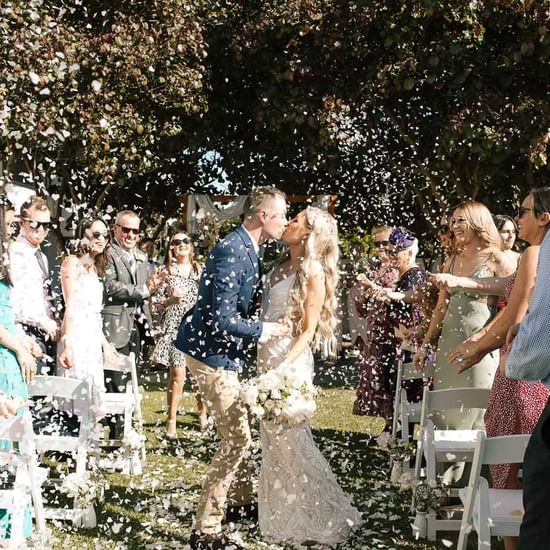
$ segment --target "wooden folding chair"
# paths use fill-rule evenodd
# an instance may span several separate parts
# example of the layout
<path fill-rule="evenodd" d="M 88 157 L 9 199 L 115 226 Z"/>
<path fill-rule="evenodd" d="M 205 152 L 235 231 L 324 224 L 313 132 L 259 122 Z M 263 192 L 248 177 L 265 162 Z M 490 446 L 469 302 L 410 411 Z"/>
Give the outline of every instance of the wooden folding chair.
<path fill-rule="evenodd" d="M 6 419 L 0 417 L 0 440 L 3 444 L 0 448 L 0 466 L 6 470 L 14 473 L 15 478 L 13 487 L 0 489 L 0 508 L 8 510 L 10 514 L 10 528 L 11 536 L 8 542 L 8 548 L 19 548 L 24 546 L 24 516 L 26 507 L 32 505 L 37 530 L 42 536 L 46 532 L 44 512 L 41 488 L 44 476 L 38 467 L 31 414 L 26 410 L 22 415 Z"/>
<path fill-rule="evenodd" d="M 485 550 L 491 547 L 491 537 L 498 536 L 518 537 L 524 511 L 522 502 L 523 496 L 523 490 L 497 489 L 489 488 L 489 483 L 481 474 L 482 465 L 501 464 L 514 464 L 523 462 L 525 451 L 531 434 L 505 436 L 488 438 L 481 432 L 477 439 L 468 486 L 460 491 L 460 497 L 464 505 L 457 550 L 465 550 L 469 534 L 472 529 L 478 534 L 478 550 Z"/>
<path fill-rule="evenodd" d="M 419 479 L 421 475 L 421 469 L 422 459 L 425 458 L 425 476 L 428 482 L 437 483 L 437 463 L 472 462 L 477 436 L 483 430 L 442 430 L 436 429 L 432 420 L 433 413 L 457 409 L 463 410 L 478 409 L 485 409 L 488 402 L 490 390 L 478 388 L 461 388 L 438 390 L 431 390 L 424 388 L 420 426 L 420 431 L 416 457 L 414 478 Z M 429 510 L 427 520 L 427 535 L 429 540 L 435 540 L 439 530 L 458 530 L 460 526 L 460 519 L 443 519 L 436 516 L 435 510 Z"/>

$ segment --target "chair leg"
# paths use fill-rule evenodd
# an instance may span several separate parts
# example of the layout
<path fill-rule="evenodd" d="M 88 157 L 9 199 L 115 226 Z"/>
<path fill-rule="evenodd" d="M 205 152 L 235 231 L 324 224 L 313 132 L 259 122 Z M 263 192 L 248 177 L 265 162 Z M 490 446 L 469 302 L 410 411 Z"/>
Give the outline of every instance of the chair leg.
<path fill-rule="evenodd" d="M 431 541 L 435 541 L 437 536 L 437 529 L 436 524 L 437 518 L 435 513 L 433 510 L 429 510 L 427 517 L 427 539 Z"/>

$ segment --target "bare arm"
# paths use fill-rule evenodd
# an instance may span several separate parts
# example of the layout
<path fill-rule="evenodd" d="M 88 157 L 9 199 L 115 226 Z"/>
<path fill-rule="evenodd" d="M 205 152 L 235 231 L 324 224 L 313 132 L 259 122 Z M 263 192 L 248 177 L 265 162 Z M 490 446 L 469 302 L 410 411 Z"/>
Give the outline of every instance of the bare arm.
<path fill-rule="evenodd" d="M 18 337 L 11 333 L 2 325 L 0 325 L 0 345 L 1 345 L 15 353 L 24 379 L 27 382 L 34 378 L 36 367 L 36 363 L 34 358 L 23 343 Z"/>
<path fill-rule="evenodd" d="M 442 324 L 448 309 L 448 305 L 450 297 L 449 293 L 445 289 L 441 289 L 438 297 L 438 301 L 433 311 L 430 322 L 420 349 L 414 354 L 413 363 L 416 370 L 420 372 L 424 369 L 424 364 L 429 351 L 434 348 L 440 333 Z"/>
<path fill-rule="evenodd" d="M 78 257 L 70 255 L 65 258 L 61 267 L 61 283 L 65 306 L 65 311 L 62 325 L 62 329 L 64 348 L 59 357 L 59 363 L 65 368 L 70 368 L 73 366 L 71 350 L 71 330 L 73 322 L 75 305 L 73 298 L 78 276 L 79 264 Z"/>
<path fill-rule="evenodd" d="M 439 273 L 430 275 L 431 282 L 441 288 L 448 289 L 459 288 L 467 290 L 471 290 L 483 294 L 503 296 L 507 284 L 512 275 L 505 277 L 498 277 L 478 278 L 460 277 L 447 273 Z"/>
<path fill-rule="evenodd" d="M 488 325 L 484 328 L 482 337 L 473 342 L 467 341 L 456 348 L 449 354 L 449 363 L 460 364 L 460 371 L 466 370 L 478 362 L 484 356 L 495 349 L 499 348 L 505 343 L 507 331 L 513 326 L 521 321 L 527 312 L 530 295 L 535 283 L 539 246 L 531 246 L 525 251 L 520 260 L 513 288 L 506 308 Z"/>
<path fill-rule="evenodd" d="M 283 363 L 292 363 L 310 346 L 315 336 L 316 331 L 325 297 L 324 274 L 320 271 L 309 275 L 307 286 L 307 291 L 304 306 L 304 313 L 302 321 L 302 329 L 300 333 L 294 341 Z"/>

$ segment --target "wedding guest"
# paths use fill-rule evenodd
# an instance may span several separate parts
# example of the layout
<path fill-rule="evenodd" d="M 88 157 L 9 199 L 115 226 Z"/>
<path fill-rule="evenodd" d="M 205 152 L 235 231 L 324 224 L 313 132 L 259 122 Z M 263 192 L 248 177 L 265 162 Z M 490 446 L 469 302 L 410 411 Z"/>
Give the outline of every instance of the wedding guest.
<path fill-rule="evenodd" d="M 529 304 L 529 310 L 519 325 L 515 325 L 508 331 L 507 342 L 509 352 L 506 362 L 506 375 L 513 380 L 542 381 L 546 387 L 550 389 L 550 341 L 548 337 L 548 329 L 550 322 L 550 232 L 547 232 L 541 244 L 534 286 Z M 547 548 L 550 534 L 550 399 L 533 431 L 524 458 L 522 479 L 524 512 L 520 532 L 518 548 L 524 550 Z M 546 225 L 550 222 L 550 212 L 538 210 L 537 205 L 533 205 L 533 214 Z M 524 208 L 531 208 L 525 204 Z"/>
<path fill-rule="evenodd" d="M 496 355 L 488 354 L 472 369 L 466 375 L 458 373 L 455 368 L 449 366 L 448 357 L 450 351 L 490 321 L 496 310 L 496 297 L 489 297 L 473 292 L 441 288 L 437 304 L 424 340 L 414 357 L 415 366 L 419 370 L 423 370 L 425 360 L 429 352 L 437 347 L 435 370 L 433 381 L 434 389 L 465 387 L 490 388 L 498 362 Z M 451 228 L 456 240 L 457 253 L 450 257 L 444 269 L 452 275 L 476 277 L 508 276 L 512 271 L 502 251 L 502 241 L 489 211 L 483 204 L 473 201 L 465 201 L 456 208 L 451 219 Z M 482 412 L 477 410 L 449 411 L 434 416 L 434 421 L 440 429 L 480 429 L 484 427 Z M 445 480 L 449 482 L 457 481 L 463 474 L 463 462 L 448 471 Z"/>
<path fill-rule="evenodd" d="M 103 416 L 103 396 L 105 392 L 104 373 L 104 354 L 114 360 L 114 350 L 103 334 L 101 312 L 103 304 L 104 287 L 100 279 L 105 273 L 107 259 L 104 253 L 109 237 L 109 232 L 103 220 L 89 218 L 81 221 L 76 230 L 76 244 L 72 253 L 66 256 L 61 265 L 61 282 L 65 306 L 63 322 L 61 330 L 62 336 L 59 348 L 59 364 L 62 370 L 59 375 L 79 379 L 93 379 L 93 406 L 96 419 Z M 75 404 L 75 413 L 80 405 Z"/>
<path fill-rule="evenodd" d="M 512 267 L 517 268 L 517 264 L 520 254 L 515 249 L 516 240 L 518 235 L 518 226 L 515 220 L 511 217 L 507 215 L 494 215 L 495 224 L 503 241 L 504 253 Z"/>
<path fill-rule="evenodd" d="M 166 439 L 177 439 L 176 427 L 178 406 L 181 401 L 186 372 L 186 363 L 185 354 L 177 349 L 173 344 L 179 327 L 185 313 L 189 311 L 196 301 L 202 265 L 195 261 L 193 242 L 189 235 L 182 230 L 176 230 L 170 238 L 165 261 L 167 276 L 164 282 L 153 296 L 153 309 L 158 311 L 161 319 L 159 332 L 160 336 L 152 353 L 150 360 L 169 369 L 167 393 L 168 415 L 166 427 Z M 199 423 L 201 431 L 205 431 L 208 426 L 206 411 L 206 406 L 199 393 L 196 394 Z"/>
<path fill-rule="evenodd" d="M 428 274 L 416 264 L 416 260 L 419 250 L 418 239 L 409 231 L 401 226 L 393 230 L 389 238 L 389 248 L 388 253 L 391 258 L 392 264 L 398 271 L 398 279 L 395 284 L 395 291 L 403 293 L 418 291 L 428 283 Z M 410 335 L 415 334 L 415 328 L 423 326 L 424 315 L 420 301 L 414 303 L 396 302 L 391 305 L 394 330 L 402 327 L 410 331 Z M 404 385 L 407 392 L 407 398 L 409 402 L 421 401 L 423 389 L 423 380 L 407 381 Z M 412 357 L 409 351 L 405 349 L 401 350 L 402 342 L 398 341 L 398 352 L 404 355 L 404 362 L 410 362 Z M 416 347 L 417 341 L 411 336 L 411 343 Z"/>
<path fill-rule="evenodd" d="M 356 305 L 360 314 L 365 315 L 368 328 L 360 357 L 360 377 L 356 393 L 356 399 L 353 406 L 353 414 L 358 415 L 379 416 L 391 422 L 393 412 L 394 374 L 393 370 L 396 360 L 397 344 L 390 306 L 371 297 L 368 291 L 361 296 Z M 392 228 L 387 226 L 383 226 L 374 230 L 373 234 L 378 261 L 365 276 L 375 284 L 385 287 L 393 287 L 398 275 L 397 270 L 392 266 L 390 257 L 388 253 L 389 239 Z"/>
<path fill-rule="evenodd" d="M 0 266 L 0 390 L 4 407 L 9 407 L 8 413 L 14 414 L 14 406 L 18 406 L 16 412 L 22 412 L 21 405 L 28 397 L 26 382 L 30 381 L 36 373 L 36 361 L 29 349 L 29 341 L 17 331 L 10 295 L 12 290 L 11 279 L 6 265 L 3 260 Z M 0 258 L 5 258 L 5 251 L 8 238 L 10 217 L 14 212 L 6 198 L 2 196 L 0 200 Z M 11 518 L 9 510 L 0 509 L 0 540 L 9 541 L 11 537 Z M 32 533 L 32 518 L 31 511 L 28 506 L 25 510 L 24 523 L 24 536 L 29 537 Z M 0 448 L 9 448 L 10 442 L 0 440 Z M 6 409 L 1 408 L 1 413 L 5 413 Z"/>
<path fill-rule="evenodd" d="M 133 352 L 139 365 L 142 335 L 151 327 L 151 318 L 149 306 L 149 297 L 163 281 L 164 276 L 156 269 L 148 276 L 148 265 L 142 253 L 136 254 L 135 250 L 140 232 L 140 220 L 138 215 L 129 209 L 117 213 L 113 229 L 114 239 L 106 251 L 107 261 L 104 279 L 104 284 L 106 301 L 102 311 L 104 333 L 107 339 L 119 353 L 127 355 Z M 127 375 L 119 372 L 105 369 L 105 387 L 109 393 L 119 393 L 125 391 Z M 110 422 L 110 439 L 120 439 L 122 432 L 122 419 L 119 414 Z"/>
<path fill-rule="evenodd" d="M 532 432 L 550 396 L 549 389 L 540 382 L 532 383 L 506 378 L 504 372 L 507 350 L 505 343 L 506 333 L 514 324 L 521 321 L 528 309 L 531 292 L 534 286 L 540 245 L 547 232 L 550 222 L 550 187 L 533 190 L 524 200 L 518 212 L 519 237 L 532 245 L 521 256 L 516 274 L 508 278 L 486 279 L 470 279 L 441 275 L 436 277 L 444 281 L 447 287 L 471 289 L 482 292 L 501 293 L 503 287 L 507 303 L 503 312 L 473 337 L 460 345 L 449 353 L 449 362 L 463 372 L 470 368 L 490 351 L 500 348 L 500 363 L 495 375 L 485 416 L 486 435 L 492 437 Z M 500 464 L 491 466 L 492 487 L 499 489 L 520 489 L 521 484 L 518 478 L 520 464 Z M 517 546 L 517 537 L 504 537 L 505 550 L 515 550 Z M 535 211 L 543 214 L 536 215 Z"/>
<path fill-rule="evenodd" d="M 20 233 L 9 249 L 10 272 L 13 283 L 12 292 L 12 300 L 16 323 L 27 335 L 34 338 L 43 351 L 43 357 L 37 361 L 37 374 L 53 373 L 53 359 L 55 355 L 55 344 L 58 338 L 59 327 L 54 315 L 54 307 L 50 291 L 50 277 L 47 257 L 40 248 L 47 237 L 51 224 L 50 212 L 45 200 L 37 196 L 33 196 L 23 203 L 20 210 Z"/>

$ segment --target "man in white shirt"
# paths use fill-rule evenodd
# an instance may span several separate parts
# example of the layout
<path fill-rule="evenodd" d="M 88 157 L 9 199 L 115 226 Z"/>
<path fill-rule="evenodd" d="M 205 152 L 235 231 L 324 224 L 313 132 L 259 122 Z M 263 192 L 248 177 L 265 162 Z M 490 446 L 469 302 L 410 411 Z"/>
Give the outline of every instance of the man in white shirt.
<path fill-rule="evenodd" d="M 10 270 L 13 287 L 11 295 L 15 318 L 18 328 L 36 341 L 45 355 L 37 361 L 37 374 L 52 374 L 54 366 L 55 346 L 58 336 L 59 327 L 54 315 L 54 306 L 49 292 L 50 278 L 48 261 L 40 247 L 46 238 L 51 225 L 50 211 L 45 200 L 37 196 L 33 196 L 20 207 L 20 234 L 10 247 L 9 252 Z"/>

